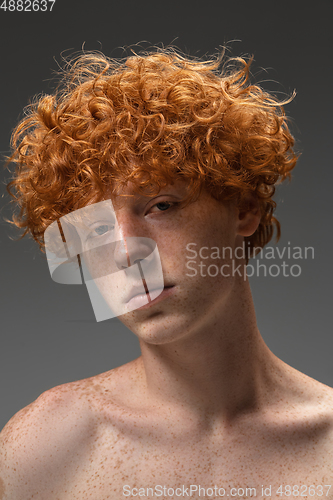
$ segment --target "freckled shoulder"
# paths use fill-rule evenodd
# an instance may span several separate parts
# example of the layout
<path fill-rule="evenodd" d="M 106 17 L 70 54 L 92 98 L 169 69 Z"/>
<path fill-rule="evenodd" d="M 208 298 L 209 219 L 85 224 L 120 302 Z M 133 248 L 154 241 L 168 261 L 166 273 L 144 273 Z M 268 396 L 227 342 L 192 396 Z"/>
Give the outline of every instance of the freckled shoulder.
<path fill-rule="evenodd" d="M 95 392 L 93 378 L 65 384 L 51 389 L 43 393 L 32 403 L 15 414 L 0 433 L 0 500 L 25 500 L 29 498 L 41 498 L 52 497 L 52 487 L 56 492 L 60 474 L 66 474 L 66 467 L 71 468 L 79 461 L 80 454 L 84 452 L 97 431 L 93 408 L 94 392 Z"/>

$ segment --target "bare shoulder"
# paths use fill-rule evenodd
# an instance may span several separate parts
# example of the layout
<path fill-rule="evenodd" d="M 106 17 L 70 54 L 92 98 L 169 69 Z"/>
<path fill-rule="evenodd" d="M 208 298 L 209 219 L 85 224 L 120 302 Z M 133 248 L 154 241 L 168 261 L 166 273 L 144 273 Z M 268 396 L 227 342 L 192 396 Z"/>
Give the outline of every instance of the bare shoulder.
<path fill-rule="evenodd" d="M 298 449 L 308 453 L 309 463 L 316 464 L 317 472 L 313 469 L 312 473 L 319 484 L 325 479 L 326 484 L 332 484 L 333 478 L 333 388 L 309 377 L 307 381 L 308 396 L 305 400 L 305 404 L 301 405 L 299 416 L 295 418 L 295 425 L 291 424 L 289 427 L 289 435 L 292 431 L 298 438 Z"/>
<path fill-rule="evenodd" d="M 74 439 L 80 441 L 84 427 L 88 432 L 92 432 L 87 411 L 82 411 L 82 407 L 75 396 L 75 384 L 66 384 L 46 391 L 42 394 L 32 403 L 15 414 L 0 433 L 0 474 L 3 490 L 3 498 L 7 500 L 29 498 L 41 492 L 41 494 L 48 493 L 45 489 L 45 478 L 54 475 L 54 472 L 64 458 L 65 447 L 70 445 Z"/>
<path fill-rule="evenodd" d="M 82 409 L 86 410 L 84 402 L 80 402 L 80 394 L 87 381 L 81 381 L 64 384 L 53 388 L 44 392 L 33 402 L 15 414 L 1 432 L 2 443 L 14 445 L 18 450 L 27 440 L 32 442 L 37 436 L 41 437 L 45 433 L 48 437 L 47 442 L 56 438 L 57 431 L 61 428 L 63 433 L 68 425 L 72 426 L 79 417 L 79 414 L 82 418 Z"/>
<path fill-rule="evenodd" d="M 331 459 L 330 466 L 333 474 L 333 388 L 322 383 L 314 380 L 313 387 L 313 396 L 312 403 L 314 418 L 319 420 L 322 424 L 323 434 L 325 437 L 326 450 L 330 452 Z"/>
<path fill-rule="evenodd" d="M 296 442 L 314 451 L 318 451 L 330 472 L 333 474 L 333 388 L 324 384 L 301 372 L 284 364 L 286 376 L 283 383 L 283 389 L 286 397 L 282 400 L 282 404 L 273 409 L 275 415 L 277 415 L 276 426 L 268 427 L 272 432 L 279 431 L 290 439 L 291 434 Z"/>
<path fill-rule="evenodd" d="M 80 466 L 100 432 L 100 422 L 97 409 L 100 405 L 101 396 L 104 392 L 103 386 L 105 380 L 108 380 L 107 388 L 108 398 L 112 408 L 113 392 L 117 392 L 119 368 L 101 375 L 61 385 L 44 392 L 32 403 L 15 414 L 0 433 L 0 500 L 16 500 L 30 498 L 42 498 L 46 495 L 51 498 L 52 487 L 56 492 L 59 476 L 66 480 L 66 471 Z"/>
<path fill-rule="evenodd" d="M 300 385 L 302 398 L 304 398 L 304 408 L 307 408 L 310 414 L 313 414 L 314 417 L 318 416 L 326 419 L 328 424 L 333 427 L 333 388 L 318 381 L 302 373 L 298 372 L 301 379 L 302 384 Z"/>

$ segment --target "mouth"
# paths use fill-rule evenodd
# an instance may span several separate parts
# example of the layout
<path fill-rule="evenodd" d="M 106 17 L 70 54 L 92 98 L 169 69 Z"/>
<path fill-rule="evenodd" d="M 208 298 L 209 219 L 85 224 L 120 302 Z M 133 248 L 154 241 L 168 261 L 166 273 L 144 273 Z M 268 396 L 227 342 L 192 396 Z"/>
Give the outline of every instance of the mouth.
<path fill-rule="evenodd" d="M 165 285 L 163 289 L 159 288 L 154 289 L 149 291 L 149 293 L 145 285 L 146 293 L 141 293 L 133 294 L 133 290 L 126 302 L 126 307 L 132 309 L 130 310 L 137 309 L 141 309 L 149 307 L 152 305 L 154 305 L 170 295 L 175 287 L 174 285 Z"/>

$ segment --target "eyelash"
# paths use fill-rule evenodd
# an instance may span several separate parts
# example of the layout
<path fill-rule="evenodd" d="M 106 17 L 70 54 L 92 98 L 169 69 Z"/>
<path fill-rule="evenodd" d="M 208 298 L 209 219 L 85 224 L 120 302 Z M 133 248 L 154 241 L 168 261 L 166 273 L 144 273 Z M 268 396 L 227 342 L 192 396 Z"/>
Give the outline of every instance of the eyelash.
<path fill-rule="evenodd" d="M 164 204 L 168 205 L 168 208 L 165 210 L 160 210 L 157 213 L 167 212 L 168 211 L 172 208 L 179 204 L 178 202 L 160 201 L 151 207 L 148 212 L 150 212 L 152 208 L 156 207 L 159 205 Z M 94 238 L 98 237 L 102 237 L 107 234 L 110 230 L 105 231 L 105 233 L 99 234 L 98 233 L 92 234 L 95 231 L 99 228 L 104 226 L 108 227 L 110 225 L 107 223 L 103 224 L 101 224 L 95 227 L 92 232 L 90 238 L 91 237 L 95 237 Z M 112 226 L 111 231 L 113 228 Z"/>
<path fill-rule="evenodd" d="M 114 226 L 111 227 L 111 225 L 112 224 L 106 223 L 102 223 L 93 228 L 92 227 L 86 239 L 88 240 L 103 237 L 111 231 L 113 230 Z M 106 227 L 108 228 L 105 232 L 101 234 L 99 234 L 98 235 L 97 230 L 102 227 Z M 109 228 L 110 226 L 111 228 L 110 230 Z"/>
<path fill-rule="evenodd" d="M 169 209 L 174 207 L 179 204 L 177 202 L 161 201 L 151 207 L 148 212 L 152 211 L 151 210 L 159 205 L 164 204 L 169 205 L 169 207 L 165 210 L 159 210 L 157 213 L 165 212 L 169 210 Z"/>

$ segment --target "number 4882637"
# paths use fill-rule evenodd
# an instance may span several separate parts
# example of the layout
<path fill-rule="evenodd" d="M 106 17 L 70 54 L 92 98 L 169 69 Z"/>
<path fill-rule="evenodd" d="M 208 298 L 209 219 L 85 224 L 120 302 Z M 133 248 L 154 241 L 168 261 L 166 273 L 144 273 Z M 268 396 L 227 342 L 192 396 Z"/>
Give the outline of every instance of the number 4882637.
<path fill-rule="evenodd" d="M 29 12 L 35 12 L 39 11 L 43 12 L 48 11 L 52 11 L 54 5 L 56 0 L 3 0 L 0 6 L 0 9 L 7 11 L 14 12 L 14 11 L 18 12 L 22 11 Z"/>

